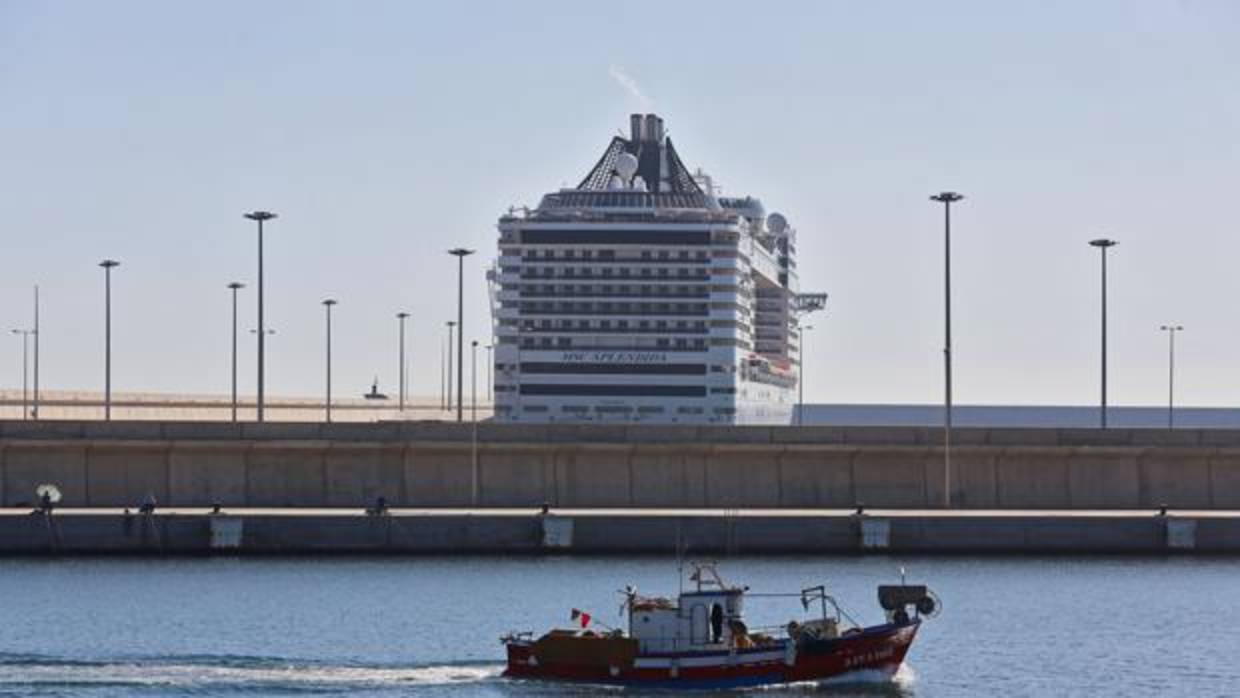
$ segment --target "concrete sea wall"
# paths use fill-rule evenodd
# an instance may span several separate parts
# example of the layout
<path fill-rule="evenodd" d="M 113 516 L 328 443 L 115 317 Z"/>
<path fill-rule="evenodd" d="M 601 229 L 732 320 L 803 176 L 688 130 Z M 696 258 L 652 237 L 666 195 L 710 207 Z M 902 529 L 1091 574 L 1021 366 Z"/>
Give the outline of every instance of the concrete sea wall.
<path fill-rule="evenodd" d="M 800 508 L 886 507 L 919 509 L 943 506 L 944 469 L 939 430 L 917 428 L 558 426 L 479 424 L 475 434 L 472 424 L 396 422 L 374 424 L 0 421 L 0 505 L 31 506 L 36 484 L 52 482 L 62 489 L 66 506 L 131 508 L 149 494 L 168 506 L 299 507 L 361 507 L 383 496 L 392 507 L 536 507 L 545 502 L 555 507 Z M 1183 509 L 1240 509 L 1240 430 L 1190 430 L 960 429 L 955 432 L 951 476 L 953 506 L 970 509 L 1150 509 L 1163 505 Z"/>
<path fill-rule="evenodd" d="M 861 517 L 845 513 L 745 511 L 695 513 L 580 510 L 556 511 L 546 517 L 529 511 L 396 511 L 386 515 L 306 510 L 260 511 L 227 510 L 222 514 L 178 511 L 148 515 L 97 510 L 82 510 L 46 515 L 10 512 L 0 517 L 0 553 L 51 555 L 82 553 L 181 554 L 370 553 L 675 553 L 678 548 L 692 555 L 796 552 L 847 553 L 1012 553 L 1021 552 L 1240 553 L 1240 517 L 1193 511 L 1162 517 L 1148 512 L 1106 513 L 993 512 L 973 514 L 877 510 Z"/>

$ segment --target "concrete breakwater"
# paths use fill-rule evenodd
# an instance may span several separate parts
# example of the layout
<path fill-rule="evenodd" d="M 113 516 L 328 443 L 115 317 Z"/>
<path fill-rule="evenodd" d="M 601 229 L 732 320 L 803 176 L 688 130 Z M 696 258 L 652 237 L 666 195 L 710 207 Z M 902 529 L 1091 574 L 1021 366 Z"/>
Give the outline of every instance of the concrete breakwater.
<path fill-rule="evenodd" d="M 183 510 L 140 514 L 110 510 L 57 511 L 50 515 L 11 510 L 0 514 L 0 554 L 126 553 L 131 554 L 440 553 L 640 553 L 733 554 L 794 552 L 851 553 L 1187 552 L 1240 553 L 1240 513 L 1187 511 L 1161 516 L 1147 512 L 963 512 L 875 510 L 859 516 L 846 511 L 735 510 L 731 511 L 615 510 L 553 510 L 548 516 L 527 510 L 394 510 L 378 516 L 356 511 L 283 510 L 227 510 L 220 514 Z"/>
<path fill-rule="evenodd" d="M 65 506 L 132 508 L 149 494 L 167 506 L 286 507 L 361 507 L 383 496 L 392 507 L 553 507 L 688 508 L 843 508 L 856 506 L 920 509 L 943 506 L 944 475 L 940 430 L 917 428 L 564 426 L 478 424 L 476 434 L 471 424 L 394 422 L 368 424 L 0 421 L 0 503 L 6 506 L 32 506 L 35 485 L 49 481 L 61 487 Z M 953 436 L 952 506 L 971 509 L 1153 509 L 1164 504 L 1177 509 L 1240 510 L 1240 430 L 1194 430 L 959 429 Z"/>

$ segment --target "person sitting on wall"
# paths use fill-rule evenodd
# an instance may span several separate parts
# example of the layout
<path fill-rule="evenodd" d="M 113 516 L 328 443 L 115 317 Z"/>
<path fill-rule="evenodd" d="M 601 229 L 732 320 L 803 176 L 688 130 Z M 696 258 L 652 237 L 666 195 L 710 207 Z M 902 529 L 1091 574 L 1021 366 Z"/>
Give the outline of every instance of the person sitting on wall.
<path fill-rule="evenodd" d="M 138 509 L 139 513 L 147 515 L 153 514 L 155 510 L 157 501 L 153 494 L 148 493 L 146 497 L 143 500 Z"/>
<path fill-rule="evenodd" d="M 39 510 L 46 515 L 51 515 L 54 505 L 52 501 L 50 492 L 44 492 L 40 499 Z"/>
<path fill-rule="evenodd" d="M 388 510 L 385 496 L 380 496 L 376 498 L 374 506 L 371 508 L 366 509 L 366 515 L 383 515 L 387 514 Z"/>

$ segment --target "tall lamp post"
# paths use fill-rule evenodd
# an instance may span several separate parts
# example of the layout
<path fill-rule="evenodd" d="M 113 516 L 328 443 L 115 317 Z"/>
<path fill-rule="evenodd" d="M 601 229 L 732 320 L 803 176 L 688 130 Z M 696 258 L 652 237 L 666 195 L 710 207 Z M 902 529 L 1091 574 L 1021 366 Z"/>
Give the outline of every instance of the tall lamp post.
<path fill-rule="evenodd" d="M 1101 238 L 1090 241 L 1090 245 L 1099 249 L 1101 261 L 1101 384 L 1100 425 L 1102 429 L 1106 429 L 1108 425 L 1107 382 L 1108 373 L 1107 366 L 1107 256 L 1107 250 L 1118 244 L 1115 240 Z"/>
<path fill-rule="evenodd" d="M 489 344 L 485 346 L 487 353 L 487 400 L 488 404 L 493 404 L 493 352 L 494 344 Z"/>
<path fill-rule="evenodd" d="M 399 326 L 399 412 L 403 414 L 405 408 L 406 392 L 406 363 L 405 340 L 405 324 L 410 314 L 402 311 L 397 313 Z"/>
<path fill-rule="evenodd" d="M 11 333 L 22 336 L 22 419 L 25 420 L 29 418 L 31 414 L 28 399 L 28 348 L 30 336 L 35 334 L 35 331 L 31 329 L 12 329 Z"/>
<path fill-rule="evenodd" d="M 448 342 L 446 355 L 447 370 L 445 384 L 445 398 L 444 408 L 450 412 L 452 408 L 453 400 L 453 390 L 452 386 L 453 368 L 453 362 L 452 353 L 455 321 L 447 321 L 448 335 Z"/>
<path fill-rule="evenodd" d="M 479 344 L 478 340 L 471 340 L 471 420 L 472 424 L 471 453 L 472 457 L 471 480 L 471 505 L 476 507 L 478 503 L 478 448 L 477 444 L 478 440 L 476 369 L 477 351 Z"/>
<path fill-rule="evenodd" d="M 105 416 L 105 421 L 110 421 L 111 415 L 111 323 L 110 282 L 111 270 L 120 264 L 117 260 L 105 259 L 98 264 L 105 270 Z"/>
<path fill-rule="evenodd" d="M 471 419 L 476 425 L 477 419 L 477 396 L 476 373 L 477 351 L 479 344 L 479 340 L 471 340 Z"/>
<path fill-rule="evenodd" d="M 964 196 L 956 192 L 946 191 L 930 197 L 930 200 L 942 203 L 944 208 L 944 304 L 945 338 L 943 351 L 945 384 L 944 389 L 944 500 L 945 508 L 951 508 L 951 443 L 953 416 L 953 405 L 951 309 L 951 204 L 962 200 Z"/>
<path fill-rule="evenodd" d="M 258 325 L 257 332 L 257 384 L 256 419 L 259 423 L 264 421 L 265 395 L 265 339 L 266 335 L 264 317 L 264 276 L 263 243 L 264 222 L 277 218 L 277 214 L 265 211 L 253 211 L 242 215 L 246 218 L 257 222 L 258 240 L 258 275 L 257 298 Z"/>
<path fill-rule="evenodd" d="M 463 262 L 465 257 L 475 252 L 465 248 L 455 248 L 448 251 L 448 253 L 458 258 L 458 273 L 457 354 L 457 422 L 463 422 L 463 350 L 464 346 L 463 339 Z"/>
<path fill-rule="evenodd" d="M 331 334 L 331 319 L 333 306 L 337 304 L 337 301 L 329 298 L 321 301 L 325 309 L 326 331 L 326 363 L 325 416 L 326 422 L 331 423 L 331 417 L 332 397 L 331 392 L 332 387 L 331 358 L 332 349 Z"/>
<path fill-rule="evenodd" d="M 31 417 L 36 420 L 39 418 L 40 390 L 40 340 L 39 336 L 40 318 L 39 287 L 36 283 L 34 287 L 34 321 L 33 326 L 34 342 L 33 365 L 33 405 L 31 409 Z"/>
<path fill-rule="evenodd" d="M 806 357 L 806 340 L 808 331 L 814 329 L 814 325 L 807 325 L 801 328 L 800 337 L 800 374 L 798 378 L 798 395 L 797 418 L 796 423 L 798 427 L 803 425 L 805 371 Z"/>
<path fill-rule="evenodd" d="M 1177 325 L 1161 325 L 1160 330 L 1168 334 L 1169 345 L 1168 364 L 1168 429 L 1174 429 L 1174 385 L 1175 363 L 1175 338 L 1177 333 L 1183 331 L 1183 326 Z"/>
<path fill-rule="evenodd" d="M 244 288 L 244 283 L 233 281 L 226 286 L 231 290 L 232 302 L 231 364 L 231 420 L 236 423 L 238 416 L 238 394 L 237 371 L 237 331 L 238 293 L 239 289 Z"/>

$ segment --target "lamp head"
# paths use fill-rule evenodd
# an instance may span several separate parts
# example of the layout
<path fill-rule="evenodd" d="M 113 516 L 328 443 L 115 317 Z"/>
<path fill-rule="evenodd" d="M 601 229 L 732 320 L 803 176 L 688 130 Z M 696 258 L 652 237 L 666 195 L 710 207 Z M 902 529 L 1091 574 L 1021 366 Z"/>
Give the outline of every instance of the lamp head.
<path fill-rule="evenodd" d="M 956 192 L 946 191 L 938 194 L 930 196 L 930 200 L 945 203 L 950 203 L 962 200 L 964 196 Z"/>
<path fill-rule="evenodd" d="M 243 214 L 245 218 L 256 221 L 265 221 L 277 218 L 277 214 L 265 211 L 258 210 L 256 211 L 250 212 Z"/>
<path fill-rule="evenodd" d="M 229 283 L 227 287 L 230 289 L 237 290 L 245 287 L 244 283 L 234 281 Z"/>
<path fill-rule="evenodd" d="M 121 265 L 119 261 L 109 259 L 105 259 L 99 263 L 99 266 L 108 269 Z"/>
<path fill-rule="evenodd" d="M 339 302 L 334 299 L 329 298 L 322 301 L 322 305 L 330 307 L 335 305 Z"/>
<path fill-rule="evenodd" d="M 1089 245 L 1100 248 L 1107 248 L 1112 247 L 1118 244 L 1118 242 L 1114 240 L 1105 238 L 1100 238 L 1089 241 Z"/>
<path fill-rule="evenodd" d="M 462 257 L 467 256 L 474 253 L 474 250 L 463 248 L 455 248 L 448 251 L 448 253 L 455 256 Z"/>
<path fill-rule="evenodd" d="M 400 319 L 403 320 L 409 317 L 410 317 L 410 313 L 401 311 L 403 312 L 398 312 L 396 316 Z"/>

